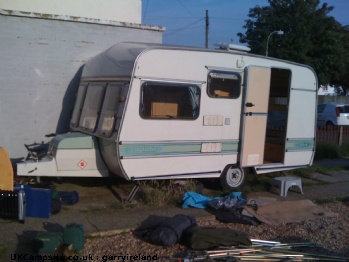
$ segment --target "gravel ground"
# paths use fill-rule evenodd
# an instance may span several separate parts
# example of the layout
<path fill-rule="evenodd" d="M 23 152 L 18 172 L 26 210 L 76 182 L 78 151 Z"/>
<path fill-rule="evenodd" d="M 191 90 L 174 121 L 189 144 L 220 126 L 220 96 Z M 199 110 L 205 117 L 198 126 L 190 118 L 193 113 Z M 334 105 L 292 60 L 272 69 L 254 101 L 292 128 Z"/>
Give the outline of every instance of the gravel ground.
<path fill-rule="evenodd" d="M 315 243 L 321 246 L 321 248 L 316 248 L 313 252 L 344 257 L 349 257 L 349 203 L 337 202 L 322 205 L 326 208 L 338 214 L 337 218 L 321 218 L 311 221 L 305 221 L 297 223 L 283 224 L 276 226 L 271 226 L 264 224 L 257 226 L 252 226 L 233 223 L 225 224 L 215 220 L 198 220 L 198 226 L 228 227 L 235 230 L 244 232 L 252 239 L 257 239 L 282 242 L 283 243 Z M 178 244 L 172 247 L 163 247 L 150 244 L 134 237 L 131 232 L 126 232 L 108 237 L 86 238 L 85 247 L 80 253 L 85 258 L 92 254 L 94 260 L 104 261 L 130 261 L 127 257 L 123 260 L 122 258 L 116 259 L 105 256 L 128 256 L 141 254 L 144 255 L 157 255 L 159 261 L 171 261 L 170 258 L 179 253 L 191 252 L 185 246 Z"/>

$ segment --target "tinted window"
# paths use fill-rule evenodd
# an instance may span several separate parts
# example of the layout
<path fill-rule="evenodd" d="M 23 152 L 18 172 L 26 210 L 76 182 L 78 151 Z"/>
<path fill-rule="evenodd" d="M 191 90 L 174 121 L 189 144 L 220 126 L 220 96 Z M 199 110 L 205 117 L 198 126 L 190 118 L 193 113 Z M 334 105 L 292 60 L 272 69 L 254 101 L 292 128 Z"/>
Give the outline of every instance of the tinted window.
<path fill-rule="evenodd" d="M 322 113 L 324 110 L 326 106 L 327 105 L 322 104 L 320 105 L 318 105 L 317 108 L 318 113 Z"/>
<path fill-rule="evenodd" d="M 195 85 L 160 83 L 148 82 L 142 85 L 142 98 L 140 112 L 141 116 L 145 118 L 164 119 L 197 119 L 199 112 L 200 88 Z"/>
<path fill-rule="evenodd" d="M 341 106 L 337 108 L 339 108 L 339 112 L 342 113 L 349 113 L 349 106 L 345 105 L 347 106 Z"/>
<path fill-rule="evenodd" d="M 210 97 L 225 98 L 238 98 L 240 95 L 241 78 L 239 74 L 237 73 L 232 73 L 214 72 L 210 72 L 208 76 L 208 94 Z"/>

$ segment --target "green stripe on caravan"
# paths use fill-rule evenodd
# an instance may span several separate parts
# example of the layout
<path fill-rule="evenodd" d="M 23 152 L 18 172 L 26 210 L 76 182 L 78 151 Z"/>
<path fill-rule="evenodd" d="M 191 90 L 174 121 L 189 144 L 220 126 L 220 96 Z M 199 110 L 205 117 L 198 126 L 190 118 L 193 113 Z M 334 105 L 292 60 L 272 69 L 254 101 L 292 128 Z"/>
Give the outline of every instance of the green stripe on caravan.
<path fill-rule="evenodd" d="M 286 143 L 286 151 L 298 151 L 313 150 L 315 145 L 314 140 L 315 139 L 289 139 Z"/>
<path fill-rule="evenodd" d="M 137 143 L 127 144 L 127 143 L 120 145 L 120 155 L 123 157 L 130 157 L 153 156 L 174 156 L 183 155 L 198 154 L 202 153 L 201 151 L 202 143 L 206 142 L 181 142 L 179 143 Z M 222 149 L 220 153 L 229 153 L 233 154 L 238 152 L 238 141 L 231 141 L 227 142 L 217 142 L 222 144 Z"/>

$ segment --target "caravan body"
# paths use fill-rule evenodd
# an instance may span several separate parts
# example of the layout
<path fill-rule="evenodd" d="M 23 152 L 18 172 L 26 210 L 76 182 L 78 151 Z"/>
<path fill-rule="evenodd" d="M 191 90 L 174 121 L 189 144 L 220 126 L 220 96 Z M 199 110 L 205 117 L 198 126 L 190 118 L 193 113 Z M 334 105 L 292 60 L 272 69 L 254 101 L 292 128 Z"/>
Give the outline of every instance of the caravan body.
<path fill-rule="evenodd" d="M 188 178 L 222 177 L 228 186 L 239 187 L 246 178 L 246 171 L 252 169 L 257 173 L 263 173 L 305 167 L 312 164 L 315 145 L 316 103 L 317 80 L 314 71 L 306 66 L 286 61 L 252 55 L 244 52 L 233 52 L 136 43 L 119 43 L 88 61 L 84 67 L 71 122 L 72 133 L 59 136 L 53 139 L 48 157 L 54 158 L 59 152 L 61 141 L 75 138 L 92 137 L 93 151 L 103 168 L 128 180 Z M 77 161 L 83 158 L 77 146 L 75 154 Z M 75 176 L 84 176 L 82 168 Z M 96 172 L 96 176 L 106 175 Z M 60 150 L 72 150 L 68 147 Z"/>

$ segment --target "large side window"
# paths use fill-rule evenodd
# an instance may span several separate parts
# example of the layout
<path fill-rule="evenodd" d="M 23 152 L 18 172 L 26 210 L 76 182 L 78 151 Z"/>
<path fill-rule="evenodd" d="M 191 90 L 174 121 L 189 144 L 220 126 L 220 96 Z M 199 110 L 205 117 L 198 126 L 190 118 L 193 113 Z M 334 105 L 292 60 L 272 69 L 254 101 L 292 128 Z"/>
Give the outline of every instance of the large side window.
<path fill-rule="evenodd" d="M 200 92 L 200 86 L 189 84 L 175 84 L 169 83 L 147 82 L 142 85 L 142 92 L 140 113 L 143 118 L 158 119 L 196 119 L 199 114 Z"/>
<path fill-rule="evenodd" d="M 79 123 L 79 127 L 81 127 L 87 130 L 87 131 L 94 132 L 94 131 L 96 127 L 97 119 L 99 114 L 104 93 L 105 84 L 90 84 L 87 89 L 87 90 L 83 106 Z"/>
<path fill-rule="evenodd" d="M 239 97 L 240 96 L 241 84 L 241 77 L 239 73 L 219 72 L 214 71 L 209 73 L 208 78 L 208 94 L 210 97 L 219 98 L 226 98 L 235 99 Z"/>

